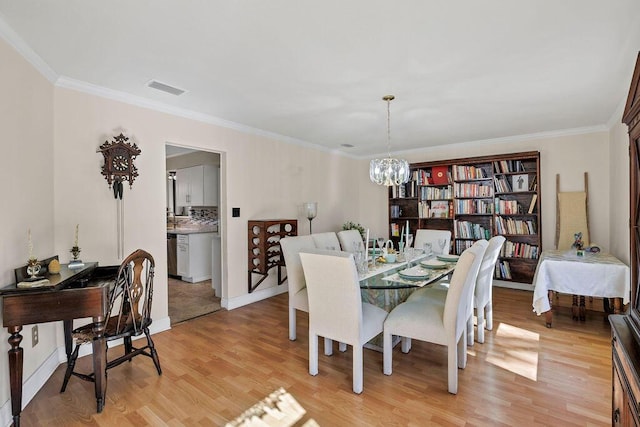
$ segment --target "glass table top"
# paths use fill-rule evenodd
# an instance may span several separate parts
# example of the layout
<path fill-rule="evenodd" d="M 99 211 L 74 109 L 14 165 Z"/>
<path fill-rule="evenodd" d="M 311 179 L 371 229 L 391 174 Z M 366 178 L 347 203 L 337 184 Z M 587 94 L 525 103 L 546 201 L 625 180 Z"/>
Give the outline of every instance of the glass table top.
<path fill-rule="evenodd" d="M 422 254 L 409 264 L 405 261 L 397 263 L 379 265 L 374 269 L 370 267 L 368 273 L 360 278 L 360 289 L 396 289 L 413 288 L 425 286 L 435 282 L 451 273 L 455 267 L 456 262 L 443 262 L 433 263 L 436 259 L 435 255 L 426 256 Z M 431 261 L 428 265 L 425 263 Z"/>

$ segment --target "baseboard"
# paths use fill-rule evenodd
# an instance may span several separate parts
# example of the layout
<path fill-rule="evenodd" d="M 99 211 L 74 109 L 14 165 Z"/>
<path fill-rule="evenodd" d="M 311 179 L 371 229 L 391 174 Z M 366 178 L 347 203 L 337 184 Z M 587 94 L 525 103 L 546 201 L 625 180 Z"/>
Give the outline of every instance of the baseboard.
<path fill-rule="evenodd" d="M 493 286 L 498 287 L 514 289 L 520 290 L 533 291 L 534 289 L 533 284 L 514 282 L 510 281 L 506 281 L 494 279 Z"/>
<path fill-rule="evenodd" d="M 287 292 L 288 290 L 288 284 L 286 284 L 275 286 L 263 290 L 259 290 L 234 298 L 221 299 L 221 306 L 227 310 L 231 310 L 237 308 L 272 297 Z"/>
<path fill-rule="evenodd" d="M 61 363 L 66 363 L 66 354 L 64 346 L 54 349 L 50 355 L 36 370 L 32 375 L 23 382 L 23 386 L 22 409 L 26 406 L 49 379 Z M 13 421 L 11 409 L 11 400 L 9 399 L 0 409 L 0 425 L 8 427 L 12 425 Z M 150 329 L 151 335 L 171 329 L 169 316 L 152 323 Z M 84 345 L 80 347 L 79 357 L 91 354 L 92 347 L 89 345 Z M 122 340 L 117 340 L 109 343 L 109 348 L 122 344 Z M 144 335 L 134 339 L 144 338 Z"/>

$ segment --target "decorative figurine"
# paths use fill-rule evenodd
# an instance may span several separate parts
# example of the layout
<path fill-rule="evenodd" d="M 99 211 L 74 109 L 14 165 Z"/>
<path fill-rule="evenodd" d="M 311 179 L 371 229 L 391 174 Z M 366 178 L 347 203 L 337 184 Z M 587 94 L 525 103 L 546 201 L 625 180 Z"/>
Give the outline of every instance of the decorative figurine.
<path fill-rule="evenodd" d="M 572 244 L 572 248 L 574 248 L 578 250 L 578 251 L 582 251 L 583 249 L 584 244 L 582 238 L 582 232 L 579 232 L 574 234 L 574 243 Z"/>

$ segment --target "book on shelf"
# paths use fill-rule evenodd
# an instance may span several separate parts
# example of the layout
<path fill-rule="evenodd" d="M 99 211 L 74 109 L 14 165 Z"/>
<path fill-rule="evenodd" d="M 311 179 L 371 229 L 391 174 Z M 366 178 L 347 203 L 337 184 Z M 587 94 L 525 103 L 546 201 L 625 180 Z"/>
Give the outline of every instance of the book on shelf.
<path fill-rule="evenodd" d="M 431 218 L 448 218 L 450 209 L 449 208 L 449 201 L 432 201 L 431 204 L 428 217 Z"/>
<path fill-rule="evenodd" d="M 533 214 L 536 207 L 537 197 L 539 197 L 535 193 L 532 197 L 530 205 L 529 204 L 528 214 Z"/>
<path fill-rule="evenodd" d="M 517 175 L 513 175 L 512 178 L 512 187 L 514 192 L 528 191 L 529 189 L 529 176 L 526 174 L 519 174 Z"/>
<path fill-rule="evenodd" d="M 395 237 L 399 237 L 400 236 L 400 232 L 399 225 L 396 223 L 392 223 L 391 226 L 391 236 Z"/>
<path fill-rule="evenodd" d="M 448 184 L 450 181 L 448 166 L 433 166 L 431 173 L 431 177 L 433 184 Z"/>

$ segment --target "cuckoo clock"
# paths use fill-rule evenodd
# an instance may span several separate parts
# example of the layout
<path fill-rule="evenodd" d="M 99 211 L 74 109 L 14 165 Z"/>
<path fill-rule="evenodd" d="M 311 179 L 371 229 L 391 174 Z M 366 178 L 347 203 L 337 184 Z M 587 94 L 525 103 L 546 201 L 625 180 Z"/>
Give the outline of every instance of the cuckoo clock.
<path fill-rule="evenodd" d="M 129 138 L 121 134 L 114 137 L 112 141 L 107 141 L 99 147 L 98 152 L 102 153 L 104 157 L 104 164 L 101 171 L 111 188 L 113 185 L 114 197 L 122 199 L 123 182 L 128 180 L 131 189 L 134 180 L 138 175 L 138 171 L 134 163 L 135 158 L 142 152 L 136 144 L 128 143 Z"/>

